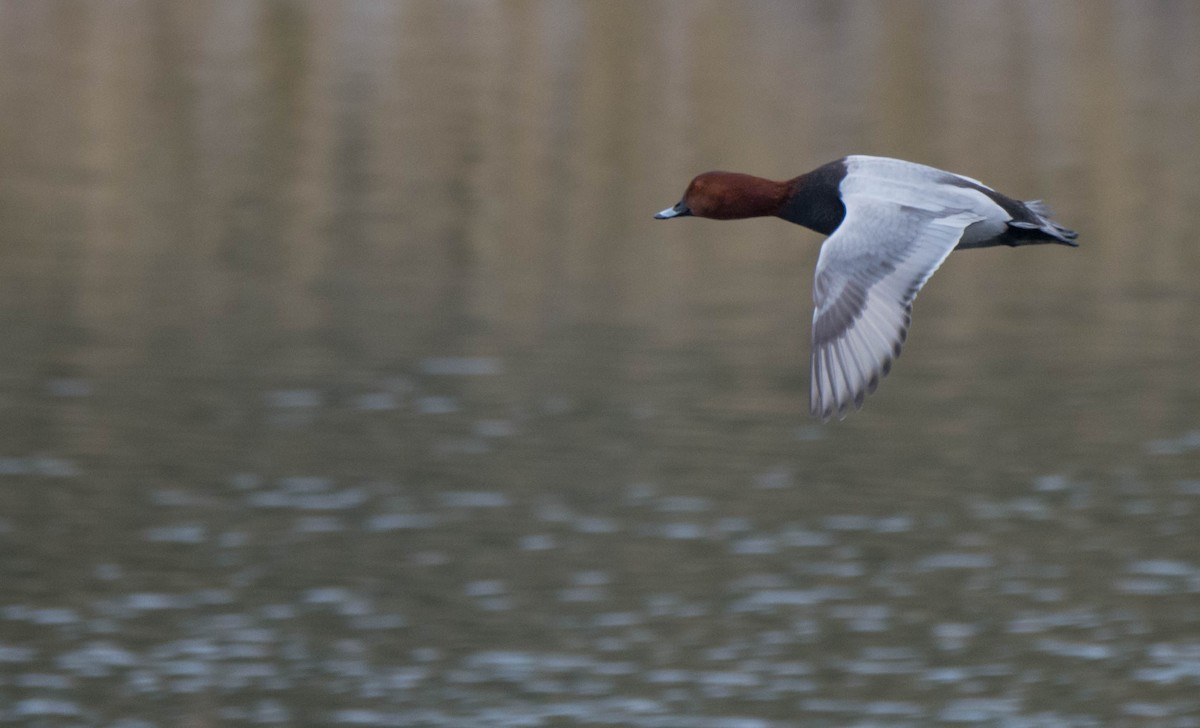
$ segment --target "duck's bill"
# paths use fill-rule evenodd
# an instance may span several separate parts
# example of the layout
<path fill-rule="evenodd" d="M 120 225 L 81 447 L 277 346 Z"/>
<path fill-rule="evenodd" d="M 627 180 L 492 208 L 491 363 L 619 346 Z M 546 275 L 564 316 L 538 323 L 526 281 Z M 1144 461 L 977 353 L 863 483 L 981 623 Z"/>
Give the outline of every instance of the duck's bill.
<path fill-rule="evenodd" d="M 655 219 L 669 219 L 674 217 L 687 216 L 693 214 L 682 201 L 672 207 L 663 210 L 655 215 Z"/>

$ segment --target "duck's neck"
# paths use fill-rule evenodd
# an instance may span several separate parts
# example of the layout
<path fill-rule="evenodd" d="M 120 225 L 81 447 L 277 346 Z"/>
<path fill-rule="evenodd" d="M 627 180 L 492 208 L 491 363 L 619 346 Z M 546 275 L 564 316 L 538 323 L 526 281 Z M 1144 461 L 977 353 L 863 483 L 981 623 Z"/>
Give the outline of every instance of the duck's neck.
<path fill-rule="evenodd" d="M 841 159 L 784 183 L 788 187 L 789 195 L 777 212 L 778 217 L 826 235 L 831 234 L 843 221 L 846 211 L 840 197 L 839 185 L 846 174 L 845 164 Z"/>

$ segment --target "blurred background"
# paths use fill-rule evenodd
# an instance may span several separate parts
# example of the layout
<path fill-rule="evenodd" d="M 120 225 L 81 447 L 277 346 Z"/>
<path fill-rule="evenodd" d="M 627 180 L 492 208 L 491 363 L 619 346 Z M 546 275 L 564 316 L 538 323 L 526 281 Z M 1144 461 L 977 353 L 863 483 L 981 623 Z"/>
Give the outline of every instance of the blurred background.
<path fill-rule="evenodd" d="M 1027 726 L 1200 725 L 1200 156 L 1200 4 L 1182 1 L 883 2 L 536 1 L 282 2 L 240 0 L 87 2 L 0 1 L 0 724 L 138 727 L 254 724 L 430 726 Z M 903 157 L 967 174 L 1018 198 L 1044 198 L 1082 245 L 956 252 L 920 295 L 906 353 L 862 412 L 824 426 L 807 415 L 811 280 L 821 236 L 780 221 L 653 221 L 697 172 L 721 168 L 786 179 L 851 152 Z"/>

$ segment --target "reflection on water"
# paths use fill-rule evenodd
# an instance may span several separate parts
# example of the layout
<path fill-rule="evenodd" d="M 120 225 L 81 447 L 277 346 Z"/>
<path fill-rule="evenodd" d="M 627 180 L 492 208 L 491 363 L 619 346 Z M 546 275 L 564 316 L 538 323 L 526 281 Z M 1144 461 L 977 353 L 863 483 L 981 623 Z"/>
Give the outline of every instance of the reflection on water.
<path fill-rule="evenodd" d="M 1200 196 L 1200 9 L 1190 3 L 706 3 L 662 2 L 0 4 L 0 407 L 0 723 L 137 727 L 211 724 L 782 726 L 797 725 L 1200 725 L 1200 548 L 1192 536 L 1200 510 L 1198 207 Z M 909 350 L 864 412 L 827 427 L 807 418 L 807 333 L 817 236 L 776 221 L 654 223 L 692 173 L 715 167 L 788 177 L 849 152 L 891 154 L 954 169 L 1023 197 L 1044 197 L 1081 236 L 1082 248 L 972 251 L 952 256 L 920 297 Z"/>

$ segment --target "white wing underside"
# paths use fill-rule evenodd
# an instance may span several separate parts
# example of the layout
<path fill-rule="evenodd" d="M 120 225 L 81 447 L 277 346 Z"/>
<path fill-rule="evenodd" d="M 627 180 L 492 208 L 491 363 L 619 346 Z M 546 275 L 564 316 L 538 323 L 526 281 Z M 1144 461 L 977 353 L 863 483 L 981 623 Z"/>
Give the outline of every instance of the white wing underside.
<path fill-rule="evenodd" d="M 932 199 L 923 180 L 913 179 L 912 184 L 893 178 L 884 180 L 851 171 L 840 187 L 846 214 L 842 223 L 821 248 L 815 272 L 810 397 L 812 413 L 821 417 L 844 416 L 849 407 L 860 407 L 866 395 L 874 390 L 899 354 L 911 320 L 911 304 L 919 290 L 959 242 L 968 226 L 989 219 L 991 210 L 980 208 L 980 194 L 947 194 L 944 199 Z"/>

